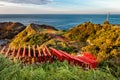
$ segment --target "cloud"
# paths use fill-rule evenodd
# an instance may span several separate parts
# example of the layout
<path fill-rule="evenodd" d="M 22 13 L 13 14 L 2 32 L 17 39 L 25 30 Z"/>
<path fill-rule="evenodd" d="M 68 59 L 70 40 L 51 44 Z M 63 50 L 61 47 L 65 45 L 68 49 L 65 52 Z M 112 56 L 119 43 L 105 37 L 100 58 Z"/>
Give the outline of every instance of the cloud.
<path fill-rule="evenodd" d="M 0 6 L 4 6 L 4 4 L 0 4 Z"/>
<path fill-rule="evenodd" d="M 76 14 L 83 13 L 81 14 L 88 13 L 109 13 L 107 12 L 114 13 L 120 13 L 120 0 L 0 0 L 0 13 L 20 13 L 18 14 L 23 13 L 38 13 L 36 14 L 41 13 L 59 13 L 57 14 L 64 13 L 73 13 L 71 14 L 78 13 Z"/>
<path fill-rule="evenodd" d="M 52 2 L 52 0 L 0 0 L 0 1 L 12 3 L 23 4 L 29 4 L 42 5 L 47 4 Z"/>

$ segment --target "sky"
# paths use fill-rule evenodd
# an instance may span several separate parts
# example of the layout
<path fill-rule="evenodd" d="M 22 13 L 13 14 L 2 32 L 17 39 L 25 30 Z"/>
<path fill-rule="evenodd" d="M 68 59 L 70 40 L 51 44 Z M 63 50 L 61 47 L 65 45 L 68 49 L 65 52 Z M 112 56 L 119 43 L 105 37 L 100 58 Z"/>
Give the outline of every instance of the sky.
<path fill-rule="evenodd" d="M 105 14 L 109 13 L 116 14 L 120 14 L 120 0 L 0 0 L 0 14 Z"/>

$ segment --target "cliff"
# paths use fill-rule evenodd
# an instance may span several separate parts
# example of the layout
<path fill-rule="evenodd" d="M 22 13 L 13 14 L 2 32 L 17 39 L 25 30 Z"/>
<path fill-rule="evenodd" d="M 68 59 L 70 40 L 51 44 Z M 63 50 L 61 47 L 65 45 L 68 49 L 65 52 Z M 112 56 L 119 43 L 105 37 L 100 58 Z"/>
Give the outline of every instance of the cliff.
<path fill-rule="evenodd" d="M 4 23 L 0 23 L 0 39 L 11 39 L 25 28 L 26 27 L 22 24 L 17 22 L 2 22 Z"/>

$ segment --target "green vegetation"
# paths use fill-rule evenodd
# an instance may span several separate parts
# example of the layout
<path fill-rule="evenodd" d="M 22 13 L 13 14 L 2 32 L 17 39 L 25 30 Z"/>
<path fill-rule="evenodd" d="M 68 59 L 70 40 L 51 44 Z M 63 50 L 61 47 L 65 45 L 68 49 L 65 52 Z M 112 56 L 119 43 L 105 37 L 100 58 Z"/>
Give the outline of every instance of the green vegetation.
<path fill-rule="evenodd" d="M 67 31 L 65 35 L 64 36 L 70 40 L 82 42 L 86 42 L 89 44 L 85 46 L 83 46 L 81 50 L 84 52 L 85 51 L 91 52 L 97 57 L 98 61 L 101 61 L 107 59 L 111 59 L 111 57 L 118 57 L 120 54 L 120 28 L 114 25 L 109 24 L 109 22 L 107 21 L 105 21 L 104 24 L 100 25 L 91 23 L 91 22 L 84 23 L 77 26 Z"/>
<path fill-rule="evenodd" d="M 43 44 L 44 45 L 45 45 L 49 47 L 53 47 L 53 48 L 65 51 L 71 54 L 77 52 L 78 52 L 77 48 L 73 47 L 75 46 L 70 45 L 66 42 L 60 41 L 61 40 L 57 40 L 54 38 L 50 40 Z"/>
<path fill-rule="evenodd" d="M 96 34 L 97 31 L 101 29 L 101 25 L 99 28 L 98 26 L 100 25 L 96 24 L 92 24 L 91 22 L 86 22 L 88 23 L 84 23 L 77 26 L 71 29 L 66 32 L 65 37 L 69 39 L 69 40 L 73 40 L 74 41 L 75 40 L 80 41 L 84 41 L 85 42 L 89 36 Z"/>
<path fill-rule="evenodd" d="M 85 51 L 89 51 L 93 53 L 97 56 L 98 61 L 101 61 L 107 59 L 111 59 L 113 57 L 119 57 L 120 53 L 120 28 L 116 27 L 112 26 L 114 25 L 107 24 L 103 24 L 101 29 L 96 32 L 96 34 L 88 36 L 90 37 L 86 39 L 88 40 L 87 41 L 89 42 L 89 45 L 85 47 L 82 48 L 84 52 Z"/>
<path fill-rule="evenodd" d="M 42 63 L 38 65 L 31 65 L 27 64 L 29 65 L 24 65 L 24 66 L 21 64 L 13 64 L 10 60 L 6 59 L 2 56 L 0 54 L 0 80 L 117 80 L 114 76 L 110 75 L 112 74 L 108 72 L 105 72 L 99 69 L 95 70 L 84 70 L 81 68 L 77 66 L 70 65 L 66 62 L 54 62 L 50 64 L 48 63 Z"/>
<path fill-rule="evenodd" d="M 98 78 L 97 80 L 99 80 L 99 77 L 102 80 L 103 78 L 99 76 L 110 75 L 113 76 L 119 79 L 120 79 L 120 27 L 117 25 L 113 25 L 111 24 L 107 21 L 106 21 L 102 24 L 94 24 L 90 22 L 84 23 L 74 27 L 71 29 L 67 31 L 63 32 L 64 31 L 49 30 L 41 28 L 40 29 L 29 26 L 23 31 L 16 36 L 10 44 L 10 46 L 14 46 L 20 44 L 20 46 L 23 46 L 24 44 L 29 45 L 41 45 L 41 47 L 44 45 L 51 46 L 57 49 L 60 49 L 65 51 L 69 53 L 76 53 L 80 51 L 85 52 L 89 52 L 93 53 L 96 57 L 98 62 L 99 62 L 99 65 L 97 70 L 91 70 L 85 71 L 76 66 L 70 66 L 66 64 L 68 63 L 63 63 L 63 64 L 59 62 L 55 63 L 51 64 L 45 63 L 49 66 L 52 66 L 51 69 L 59 65 L 58 64 L 58 63 L 61 65 L 67 65 L 68 69 L 67 67 L 68 70 L 64 72 L 60 74 L 58 73 L 55 74 L 51 72 L 51 76 L 52 75 L 54 74 L 55 75 L 50 77 L 54 77 L 53 79 L 58 80 L 60 76 L 60 80 L 66 79 L 68 73 L 69 75 L 74 74 L 76 74 L 76 77 L 75 76 L 72 77 L 72 78 L 69 76 L 71 80 L 71 79 L 74 80 L 74 78 L 73 77 L 75 77 L 75 79 L 76 80 L 83 79 L 84 80 L 84 77 L 85 76 L 88 77 L 88 80 L 91 75 L 91 78 L 95 78 L 93 76 L 95 75 L 94 72 Z M 74 70 L 74 68 L 80 72 L 75 73 L 70 70 L 73 70 Z M 48 71 L 47 74 L 49 74 L 44 76 L 47 78 L 50 74 Z M 109 78 L 108 80 L 110 79 L 114 80 L 113 78 Z M 38 65 L 41 66 L 45 65 L 45 64 L 41 64 L 43 65 Z M 57 72 L 57 68 L 56 70 L 53 72 Z M 57 65 L 53 67 L 52 65 Z M 46 74 L 46 72 L 45 70 L 44 74 Z M 51 79 L 53 78 L 49 78 L 49 79 L 53 80 Z M 65 72 L 66 74 L 66 76 L 65 77 Z M 33 65 L 32 68 L 34 68 Z M 70 74 L 69 74 L 69 70 L 70 72 Z M 38 68 L 38 66 L 36 67 Z M 64 75 L 62 75 L 63 73 Z M 83 76 L 81 75 L 85 75 Z M 66 67 L 65 69 L 66 70 Z M 64 71 L 64 68 L 63 70 Z M 106 74 L 107 73 L 109 74 Z M 56 77 L 58 78 L 55 78 Z M 69 77 L 68 79 L 69 80 Z"/>
<path fill-rule="evenodd" d="M 11 47 L 18 46 L 24 47 L 22 46 L 26 45 L 40 45 L 49 40 L 50 38 L 51 40 L 51 36 L 47 33 L 46 34 L 47 31 L 44 27 L 40 25 L 31 24 L 27 26 L 26 29 L 21 32 L 16 36 L 15 37 L 10 44 Z M 48 30 L 49 31 L 55 32 L 55 30 L 50 30 L 52 29 Z"/>
<path fill-rule="evenodd" d="M 93 53 L 97 58 L 97 62 L 98 61 L 100 65 L 99 64 L 99 68 L 106 68 L 106 67 L 110 70 L 111 74 L 117 77 L 120 77 L 120 61 L 119 63 L 120 57 L 120 27 L 116 25 L 109 24 L 108 20 L 107 22 L 106 20 L 104 23 L 100 25 L 101 24 L 94 24 L 90 22 L 84 23 L 77 26 L 67 31 L 65 35 L 64 36 L 70 40 L 83 42 L 87 42 L 89 44 L 85 46 L 83 46 L 80 50 L 83 52 L 87 52 L 85 51 Z"/>
<path fill-rule="evenodd" d="M 114 76 L 117 78 L 119 79 L 117 80 L 120 80 L 120 58 L 114 58 L 113 56 L 113 58 L 103 61 L 99 63 L 99 67 L 102 71 L 109 72 Z"/>

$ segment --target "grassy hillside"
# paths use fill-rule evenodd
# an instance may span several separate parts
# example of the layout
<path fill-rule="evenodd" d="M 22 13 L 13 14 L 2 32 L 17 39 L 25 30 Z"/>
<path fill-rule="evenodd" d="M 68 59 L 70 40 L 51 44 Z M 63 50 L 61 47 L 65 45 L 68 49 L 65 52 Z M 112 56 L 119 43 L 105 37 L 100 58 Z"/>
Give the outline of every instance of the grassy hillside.
<path fill-rule="evenodd" d="M 90 52 L 94 54 L 97 58 L 98 61 L 100 65 L 98 66 L 101 68 L 105 67 L 105 66 L 109 68 L 112 74 L 117 77 L 120 77 L 120 69 L 119 65 L 120 67 L 120 61 L 119 63 L 120 57 L 120 27 L 117 25 L 113 25 L 108 23 L 110 22 L 106 21 L 102 24 L 94 24 L 90 22 L 84 23 L 77 26 L 71 29 L 66 32 L 65 37 L 69 39 L 70 40 L 72 40 L 82 42 L 86 42 L 87 44 L 87 45 L 82 47 L 80 50 L 83 52 Z"/>
<path fill-rule="evenodd" d="M 49 40 L 51 37 L 49 34 L 50 32 L 51 34 L 56 32 L 57 30 L 54 28 L 50 26 L 44 25 L 31 24 L 27 26 L 26 29 L 25 29 L 16 36 L 15 35 L 15 39 L 14 37 L 12 41 L 10 44 L 11 47 L 15 46 L 19 46 L 23 47 L 25 45 L 40 45 Z"/>
<path fill-rule="evenodd" d="M 89 51 L 95 54 L 97 57 L 99 61 L 113 57 L 118 57 L 120 54 L 120 28 L 113 25 L 107 24 L 103 24 L 101 29 L 96 32 L 96 34 L 92 35 L 90 35 L 87 39 L 87 40 L 89 43 L 89 45 L 85 47 L 82 48 L 84 52 L 85 51 Z"/>
<path fill-rule="evenodd" d="M 82 41 L 86 41 L 89 36 L 94 35 L 95 35 L 97 31 L 101 29 L 101 26 L 98 24 L 94 24 L 90 22 L 86 22 L 88 23 L 84 23 L 74 27 L 66 32 L 65 37 L 69 39 L 70 40 L 75 40 Z"/>
<path fill-rule="evenodd" d="M 65 35 L 64 35 L 67 39 L 75 41 L 84 42 L 88 43 L 88 45 L 84 47 L 82 47 L 82 51 L 86 51 L 94 53 L 94 55 L 96 55 L 100 61 L 110 57 L 114 56 L 114 57 L 120 54 L 120 28 L 114 25 L 108 23 L 110 22 L 106 21 L 105 20 L 104 24 L 100 25 L 98 24 L 94 24 L 90 22 L 84 23 L 77 26 L 67 31 Z"/>
<path fill-rule="evenodd" d="M 24 66 L 21 64 L 13 64 L 10 60 L 6 59 L 0 55 L 0 80 L 117 80 L 114 76 L 110 75 L 112 74 L 108 72 L 110 71 L 106 69 L 106 72 L 99 69 L 95 70 L 84 70 L 81 68 L 77 66 L 71 66 L 66 62 L 54 62 L 50 64 L 48 63 L 43 63 L 42 65 L 42 63 L 38 65 L 29 65 L 29 64 L 25 66 Z"/>

